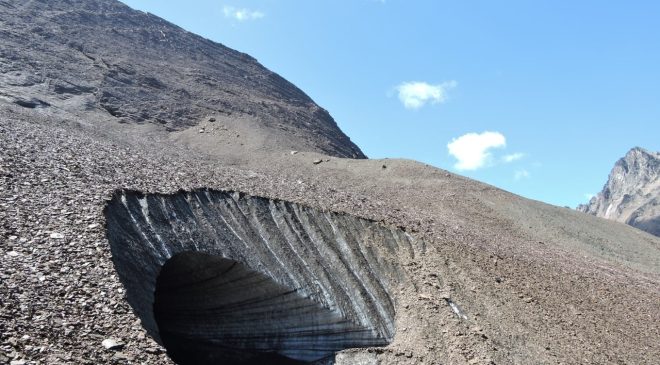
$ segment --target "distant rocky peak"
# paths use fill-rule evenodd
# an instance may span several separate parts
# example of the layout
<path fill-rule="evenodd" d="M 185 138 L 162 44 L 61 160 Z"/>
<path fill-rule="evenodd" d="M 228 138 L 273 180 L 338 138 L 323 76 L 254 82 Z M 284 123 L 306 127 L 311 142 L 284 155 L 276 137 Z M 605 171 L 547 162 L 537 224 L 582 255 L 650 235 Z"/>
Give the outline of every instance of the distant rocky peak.
<path fill-rule="evenodd" d="M 617 161 L 613 169 L 610 174 L 608 182 L 603 192 L 605 193 L 607 188 L 609 194 L 604 194 L 606 199 L 611 195 L 616 197 L 616 195 L 642 193 L 648 185 L 658 180 L 660 173 L 660 154 L 656 152 L 651 152 L 636 146 L 628 152 L 624 157 Z"/>
<path fill-rule="evenodd" d="M 634 147 L 622 158 L 616 162 L 602 191 L 590 200 L 589 203 L 578 206 L 577 210 L 601 217 L 626 223 L 656 235 L 660 235 L 660 153 L 650 151 L 640 147 Z"/>
<path fill-rule="evenodd" d="M 657 175 L 660 169 L 660 152 L 655 152 L 649 151 L 640 147 L 633 147 L 623 158 L 618 161 L 616 165 L 621 167 L 627 173 L 633 173 L 631 174 L 650 176 Z"/>

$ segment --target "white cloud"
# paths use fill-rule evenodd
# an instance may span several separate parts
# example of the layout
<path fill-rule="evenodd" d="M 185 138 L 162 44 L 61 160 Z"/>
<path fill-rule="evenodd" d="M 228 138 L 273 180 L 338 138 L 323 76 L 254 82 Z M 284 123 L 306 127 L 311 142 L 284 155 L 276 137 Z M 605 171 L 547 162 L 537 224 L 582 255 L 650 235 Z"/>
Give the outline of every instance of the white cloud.
<path fill-rule="evenodd" d="M 512 153 L 514 154 L 510 154 L 503 156 L 502 161 L 504 161 L 506 163 L 510 163 L 521 159 L 526 156 L 525 155 L 524 153 Z"/>
<path fill-rule="evenodd" d="M 524 169 L 520 169 L 520 170 L 515 171 L 514 176 L 514 180 L 518 181 L 519 180 L 526 179 L 531 177 L 531 175 L 528 171 Z"/>
<path fill-rule="evenodd" d="M 501 148 L 506 146 L 506 139 L 501 133 L 486 131 L 482 133 L 469 133 L 454 139 L 447 145 L 449 154 L 456 158 L 458 162 L 453 166 L 459 170 L 475 170 L 486 166 L 492 159 L 491 149 L 496 148 Z"/>
<path fill-rule="evenodd" d="M 433 104 L 444 103 L 447 99 L 447 91 L 457 86 L 457 81 L 449 81 L 436 85 L 432 85 L 425 82 L 416 82 L 405 82 L 397 86 L 398 96 L 406 109 L 419 109 L 427 103 L 429 102 Z"/>
<path fill-rule="evenodd" d="M 239 21 L 253 20 L 263 18 L 265 15 L 262 11 L 254 11 L 249 9 L 243 8 L 237 8 L 230 6 L 224 6 L 223 10 L 225 17 L 232 18 Z"/>

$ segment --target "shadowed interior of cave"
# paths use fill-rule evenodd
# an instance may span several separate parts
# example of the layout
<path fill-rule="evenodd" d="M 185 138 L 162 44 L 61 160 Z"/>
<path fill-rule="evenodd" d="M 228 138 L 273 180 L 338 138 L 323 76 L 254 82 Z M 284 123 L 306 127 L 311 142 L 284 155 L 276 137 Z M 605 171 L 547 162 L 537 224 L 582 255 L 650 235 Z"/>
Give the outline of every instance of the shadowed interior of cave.
<path fill-rule="evenodd" d="M 328 309 L 300 294 L 296 288 L 289 288 L 277 283 L 268 276 L 233 260 L 198 252 L 186 252 L 174 256 L 164 264 L 157 280 L 154 302 L 154 314 L 163 343 L 172 359 L 181 364 L 310 364 L 331 363 L 334 352 L 348 348 L 382 345 L 388 344 L 384 339 L 374 338 L 374 332 L 348 320 L 335 311 Z"/>

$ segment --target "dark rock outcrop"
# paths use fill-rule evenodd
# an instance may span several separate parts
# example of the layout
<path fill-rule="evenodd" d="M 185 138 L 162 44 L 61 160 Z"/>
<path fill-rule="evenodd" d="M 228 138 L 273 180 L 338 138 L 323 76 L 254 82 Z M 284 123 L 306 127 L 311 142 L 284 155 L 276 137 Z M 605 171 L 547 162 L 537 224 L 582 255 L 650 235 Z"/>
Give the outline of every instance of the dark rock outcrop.
<path fill-rule="evenodd" d="M 0 97 L 27 108 L 51 107 L 94 120 L 100 119 L 92 114 L 100 112 L 126 123 L 150 123 L 175 132 L 193 127 L 210 118 L 240 120 L 253 123 L 272 145 L 280 148 L 314 151 L 340 157 L 365 158 L 363 154 L 338 127 L 328 112 L 317 105 L 302 91 L 275 73 L 266 69 L 252 57 L 186 31 L 154 15 L 134 10 L 116 0 L 38 0 L 34 1 L 0 1 Z"/>
<path fill-rule="evenodd" d="M 642 148 L 637 147 L 632 149 L 622 158 L 616 162 L 602 191 L 592 198 L 589 203 L 578 206 L 577 210 L 601 217 L 625 223 L 660 237 L 660 153 L 648 151 Z"/>

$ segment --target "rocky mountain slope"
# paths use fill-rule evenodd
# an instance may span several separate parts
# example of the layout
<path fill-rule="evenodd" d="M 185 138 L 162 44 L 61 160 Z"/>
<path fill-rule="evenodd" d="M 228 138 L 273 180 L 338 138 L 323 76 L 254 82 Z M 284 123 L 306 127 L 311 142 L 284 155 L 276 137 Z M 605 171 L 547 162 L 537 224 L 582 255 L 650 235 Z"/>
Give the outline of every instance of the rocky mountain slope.
<path fill-rule="evenodd" d="M 601 217 L 625 223 L 660 237 L 660 153 L 648 151 L 642 148 L 637 147 L 632 149 L 622 158 L 616 162 L 602 191 L 592 198 L 588 203 L 577 208 L 580 211 Z"/>
<path fill-rule="evenodd" d="M 28 108 L 62 109 L 88 119 L 98 119 L 98 114 L 105 114 L 122 123 L 151 124 L 172 131 L 182 131 L 188 129 L 215 135 L 215 144 L 250 144 L 240 140 L 241 129 L 248 125 L 253 134 L 261 133 L 259 147 L 316 151 L 340 157 L 364 158 L 362 152 L 340 131 L 328 112 L 318 106 L 302 91 L 273 72 L 266 69 L 251 57 L 186 31 L 153 15 L 134 10 L 115 0 L 75 1 L 54 0 L 30 1 L 6 1 L 0 1 L 0 98 Z"/>
<path fill-rule="evenodd" d="M 0 364 L 175 364 L 193 363 L 207 355 L 261 363 L 308 364 L 318 360 L 328 364 L 655 364 L 660 356 L 660 239 L 632 227 L 534 201 L 414 161 L 343 158 L 362 155 L 319 110 L 296 102 L 303 95 L 244 56 L 195 36 L 158 19 L 109 0 L 0 1 L 0 321 Z M 198 65 L 199 91 L 183 62 L 208 63 L 206 69 Z M 161 92 L 151 91 L 152 85 L 147 75 L 166 85 Z M 218 79 L 217 88 L 202 86 L 207 76 Z M 179 41 L 169 44 L 159 30 Z M 235 287 L 238 279 L 251 284 Z"/>

